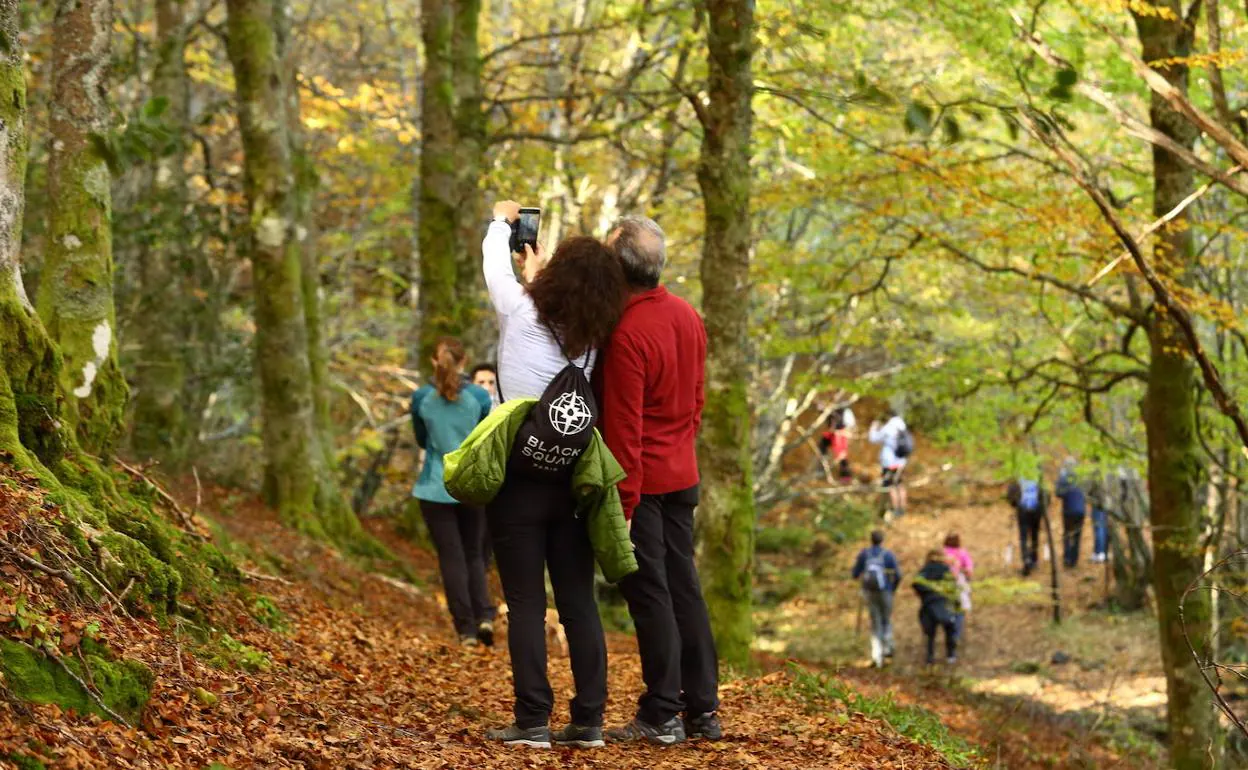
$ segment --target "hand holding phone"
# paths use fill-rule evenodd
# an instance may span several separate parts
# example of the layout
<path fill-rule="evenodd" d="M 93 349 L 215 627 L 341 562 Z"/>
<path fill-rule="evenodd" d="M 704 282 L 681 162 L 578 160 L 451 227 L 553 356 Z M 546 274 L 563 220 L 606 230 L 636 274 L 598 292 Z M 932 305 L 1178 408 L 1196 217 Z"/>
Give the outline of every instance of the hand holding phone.
<path fill-rule="evenodd" d="M 523 253 L 526 246 L 536 251 L 541 209 L 532 207 L 523 207 L 518 210 L 518 218 L 514 226 L 515 235 L 516 251 Z"/>

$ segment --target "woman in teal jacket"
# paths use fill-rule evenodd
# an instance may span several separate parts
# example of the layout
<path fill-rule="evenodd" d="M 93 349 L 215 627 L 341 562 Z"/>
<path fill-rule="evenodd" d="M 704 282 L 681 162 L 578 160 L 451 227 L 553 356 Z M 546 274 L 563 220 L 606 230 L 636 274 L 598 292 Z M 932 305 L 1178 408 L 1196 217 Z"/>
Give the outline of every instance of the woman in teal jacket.
<path fill-rule="evenodd" d="M 481 508 L 461 504 L 446 491 L 443 479 L 444 455 L 455 450 L 491 409 L 491 398 L 484 389 L 468 383 L 464 377 L 465 352 L 461 343 L 450 337 L 437 342 L 433 362 L 435 382 L 418 389 L 411 398 L 411 414 L 416 440 L 425 455 L 422 471 L 412 493 L 420 502 L 420 508 L 437 552 L 444 591 L 456 631 L 464 645 L 492 645 L 495 608 L 489 597 L 483 554 L 485 515 Z"/>

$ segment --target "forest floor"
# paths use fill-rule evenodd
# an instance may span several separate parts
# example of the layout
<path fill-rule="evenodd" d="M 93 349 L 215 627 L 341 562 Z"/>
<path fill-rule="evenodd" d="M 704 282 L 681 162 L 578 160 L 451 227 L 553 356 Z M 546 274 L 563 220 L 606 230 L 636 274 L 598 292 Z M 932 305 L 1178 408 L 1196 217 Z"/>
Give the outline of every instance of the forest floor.
<path fill-rule="evenodd" d="M 918 704 L 937 712 L 952 730 L 983 747 L 985 755 L 1007 767 L 1158 767 L 1166 696 L 1158 650 L 1156 622 L 1151 613 L 1115 614 L 1104 609 L 1107 588 L 1105 566 L 1090 563 L 1091 528 L 1084 531 L 1080 564 L 1073 570 L 1059 569 L 1062 624 L 1053 624 L 1048 553 L 1042 542 L 1041 567 L 1026 579 L 1019 574 L 1017 528 L 999 485 L 946 482 L 939 477 L 957 478 L 949 467 L 912 490 L 908 514 L 886 526 L 888 547 L 896 552 L 905 575 L 913 578 L 928 551 L 940 547 L 947 532 L 957 532 L 976 561 L 974 604 L 956 665 L 924 666 L 924 640 L 917 620 L 918 600 L 906 579 L 897 595 L 894 616 L 897 655 L 882 672 L 870 668 L 868 654 L 869 620 L 861 607 L 860 588 L 848 575 L 856 553 L 866 542 L 848 542 L 833 548 L 813 547 L 761 556 L 781 578 L 794 570 L 811 575 L 799 594 L 762 613 L 763 647 L 775 655 L 821 664 L 866 693 L 893 692 L 901 702 Z M 799 514 L 788 513 L 767 522 L 778 530 L 813 529 Z M 1060 538 L 1060 520 L 1055 522 L 1054 538 Z M 937 646 L 943 658 L 943 636 Z"/>
<path fill-rule="evenodd" d="M 510 678 L 505 648 L 466 649 L 455 643 L 436 589 L 436 566 L 430 555 L 393 534 L 387 522 L 370 521 L 370 528 L 419 576 L 415 584 L 363 570 L 333 550 L 284 530 L 264 507 L 240 493 L 208 489 L 199 510 L 224 529 L 251 576 L 250 589 L 200 605 L 208 614 L 162 624 L 75 596 L 62 579 L 10 559 L 0 560 L 6 597 L 0 641 L 25 645 L 31 622 L 58 630 L 62 655 L 82 658 L 80 636 L 88 636 L 119 654 L 144 663 L 154 674 L 150 701 L 135 727 L 0 696 L 0 765 L 5 767 L 124 768 L 621 768 L 939 768 L 965 757 L 905 738 L 891 724 L 857 713 L 840 685 L 790 668 L 724 682 L 722 713 L 729 738 L 719 743 L 695 742 L 670 750 L 634 745 L 585 752 L 506 749 L 484 741 L 483 730 L 509 722 Z M 611 667 L 609 725 L 626 721 L 640 686 L 639 664 L 631 638 L 614 633 L 609 640 Z M 0 489 L 0 536 L 16 533 L 30 516 L 57 515 L 30 479 L 10 477 Z M 556 726 L 564 720 L 572 685 L 566 659 L 553 654 L 550 668 L 557 701 Z M 923 728 L 953 747 L 962 746 L 934 722 Z M 216 631 L 207 639 L 195 631 L 207 625 Z"/>

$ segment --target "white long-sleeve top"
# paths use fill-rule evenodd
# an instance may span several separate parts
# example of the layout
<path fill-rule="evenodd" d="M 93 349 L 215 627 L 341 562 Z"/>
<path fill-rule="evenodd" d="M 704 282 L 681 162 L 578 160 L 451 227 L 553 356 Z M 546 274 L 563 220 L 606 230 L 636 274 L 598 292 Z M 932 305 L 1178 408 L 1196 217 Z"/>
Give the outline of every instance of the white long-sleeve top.
<path fill-rule="evenodd" d="M 500 399 L 539 398 L 549 383 L 569 362 L 548 328 L 540 320 L 534 302 L 515 275 L 510 248 L 510 226 L 501 222 L 491 222 L 482 245 L 483 271 L 491 302 L 497 314 L 500 330 L 498 373 Z M 584 365 L 586 378 L 590 376 L 598 354 L 593 350 Z"/>
<path fill-rule="evenodd" d="M 908 459 L 897 457 L 895 453 L 900 434 L 907 429 L 905 422 L 900 416 L 894 416 L 881 426 L 875 425 L 871 426 L 868 437 L 870 442 L 881 445 L 880 456 L 880 463 L 882 468 L 904 467 Z"/>

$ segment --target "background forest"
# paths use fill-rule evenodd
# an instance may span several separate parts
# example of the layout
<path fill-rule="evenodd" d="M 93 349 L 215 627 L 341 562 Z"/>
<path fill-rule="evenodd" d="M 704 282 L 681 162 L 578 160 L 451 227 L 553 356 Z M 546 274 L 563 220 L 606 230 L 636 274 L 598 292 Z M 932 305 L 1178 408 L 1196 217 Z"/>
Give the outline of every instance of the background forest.
<path fill-rule="evenodd" d="M 1243 600 L 1248 511 L 1239 490 L 1248 470 L 1248 425 L 1239 410 L 1248 389 L 1248 3 L 1201 0 L 672 1 L 555 0 L 0 0 L 0 452 L 8 469 L 0 496 L 36 486 L 61 513 L 62 559 L 25 514 L 5 523 L 9 560 L 114 604 L 165 621 L 211 603 L 220 583 L 244 581 L 263 561 L 232 550 L 216 526 L 168 518 L 208 490 L 258 491 L 283 526 L 391 573 L 396 550 L 368 521 L 412 524 L 410 485 L 416 470 L 407 406 L 440 335 L 463 337 L 474 360 L 493 360 L 497 334 L 480 279 L 480 243 L 489 200 L 509 198 L 543 208 L 543 242 L 581 232 L 601 236 L 620 214 L 644 213 L 664 226 L 672 260 L 664 281 L 703 312 L 710 342 L 700 532 L 704 587 L 725 662 L 746 668 L 759 648 L 756 534 L 829 508 L 874 504 L 870 484 L 832 490 L 811 449 L 832 410 L 852 402 L 867 417 L 892 402 L 921 437 L 920 469 L 933 489 L 992 487 L 1020 474 L 1050 473 L 1066 454 L 1143 478 L 1148 499 L 1115 523 L 1111 588 L 1100 614 L 1130 616 L 1165 680 L 1165 712 L 1154 760 L 1179 769 L 1239 766 L 1248 639 Z M 17 623 L 22 580 L 6 572 L 4 616 Z M 41 645 L 22 627 L 22 649 Z"/>

